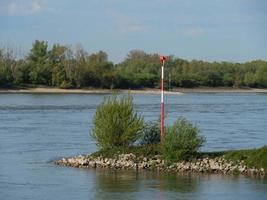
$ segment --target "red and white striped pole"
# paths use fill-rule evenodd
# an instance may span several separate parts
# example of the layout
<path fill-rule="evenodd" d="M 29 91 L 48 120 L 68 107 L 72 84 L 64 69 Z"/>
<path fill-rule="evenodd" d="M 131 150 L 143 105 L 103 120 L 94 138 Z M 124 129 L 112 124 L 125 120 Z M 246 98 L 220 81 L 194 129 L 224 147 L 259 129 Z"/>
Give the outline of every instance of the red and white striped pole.
<path fill-rule="evenodd" d="M 165 56 L 160 56 L 160 60 L 162 65 L 161 70 L 161 112 L 160 119 L 161 123 L 160 132 L 160 140 L 162 141 L 164 133 L 164 66 L 166 58 Z"/>

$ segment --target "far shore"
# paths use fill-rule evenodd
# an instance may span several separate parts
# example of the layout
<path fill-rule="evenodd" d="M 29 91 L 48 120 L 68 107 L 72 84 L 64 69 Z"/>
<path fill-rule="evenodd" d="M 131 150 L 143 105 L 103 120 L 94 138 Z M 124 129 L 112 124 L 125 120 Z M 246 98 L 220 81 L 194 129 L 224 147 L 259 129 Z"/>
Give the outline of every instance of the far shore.
<path fill-rule="evenodd" d="M 114 90 L 108 89 L 68 89 L 54 88 L 42 87 L 38 87 L 36 88 L 28 88 L 16 89 L 18 88 L 10 89 L 1 89 L 0 87 L 0 93 L 20 93 L 25 94 L 29 93 L 36 94 L 107 94 L 115 92 L 121 93 L 142 94 L 160 94 L 160 90 L 158 89 L 152 89 L 148 88 L 139 90 L 123 89 L 118 89 Z M 175 88 L 170 91 L 165 91 L 165 94 L 176 95 L 180 95 L 186 93 L 267 93 L 267 89 L 249 88 L 241 88 L 243 89 L 237 88 Z"/>

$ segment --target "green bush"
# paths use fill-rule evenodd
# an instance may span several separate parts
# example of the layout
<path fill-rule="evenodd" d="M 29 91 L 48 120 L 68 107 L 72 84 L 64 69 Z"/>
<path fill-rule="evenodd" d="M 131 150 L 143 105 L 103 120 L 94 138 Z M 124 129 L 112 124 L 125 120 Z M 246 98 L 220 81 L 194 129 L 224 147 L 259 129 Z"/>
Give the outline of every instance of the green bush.
<path fill-rule="evenodd" d="M 105 98 L 104 100 L 97 108 L 93 120 L 93 128 L 91 132 L 91 136 L 95 141 L 98 146 L 103 149 L 122 146 L 126 147 L 135 142 L 139 137 L 141 129 L 142 130 L 144 122 L 143 118 L 134 111 L 133 106 L 133 100 L 130 95 L 126 95 L 120 98 L 115 95 Z"/>
<path fill-rule="evenodd" d="M 193 125 L 185 119 L 181 118 L 176 121 L 173 126 L 167 127 L 166 126 L 165 131 L 162 143 L 162 153 L 165 159 L 171 161 L 176 161 L 189 159 L 197 150 L 201 147 L 205 140 L 204 138 L 198 135 L 199 134 L 199 130 L 197 127 Z"/>
<path fill-rule="evenodd" d="M 151 122 L 147 122 L 141 132 L 141 137 L 140 144 L 143 145 L 148 145 L 155 144 L 160 142 L 160 126 L 158 121 L 153 121 Z"/>

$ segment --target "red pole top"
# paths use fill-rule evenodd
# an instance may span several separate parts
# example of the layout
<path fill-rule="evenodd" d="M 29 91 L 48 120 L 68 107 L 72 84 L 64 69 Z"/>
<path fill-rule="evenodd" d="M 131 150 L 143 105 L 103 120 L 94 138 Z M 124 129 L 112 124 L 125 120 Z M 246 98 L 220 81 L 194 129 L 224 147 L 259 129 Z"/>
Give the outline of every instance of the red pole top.
<path fill-rule="evenodd" d="M 160 61 L 161 63 L 165 62 L 166 58 L 165 56 L 160 56 Z"/>

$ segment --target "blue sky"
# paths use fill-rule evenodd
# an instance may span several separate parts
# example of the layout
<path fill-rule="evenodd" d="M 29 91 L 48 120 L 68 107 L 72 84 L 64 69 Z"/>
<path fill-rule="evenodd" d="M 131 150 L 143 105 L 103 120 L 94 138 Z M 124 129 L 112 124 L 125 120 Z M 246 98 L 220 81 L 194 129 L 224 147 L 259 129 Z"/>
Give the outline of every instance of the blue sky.
<path fill-rule="evenodd" d="M 140 49 L 150 53 L 171 54 L 181 58 L 190 59 L 199 59 L 211 61 L 227 61 L 242 62 L 257 59 L 267 59 L 267 0 L 262 0 L 0 0 L 0 44 L 21 46 L 25 51 L 29 50 L 34 39 L 45 40 L 50 44 L 55 43 L 68 44 L 74 46 L 79 43 L 90 53 L 100 50 L 107 51 L 110 60 L 116 63 L 124 59 L 129 51 L 135 49 Z"/>

